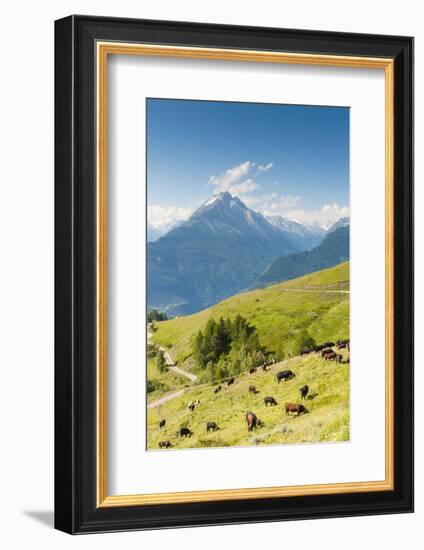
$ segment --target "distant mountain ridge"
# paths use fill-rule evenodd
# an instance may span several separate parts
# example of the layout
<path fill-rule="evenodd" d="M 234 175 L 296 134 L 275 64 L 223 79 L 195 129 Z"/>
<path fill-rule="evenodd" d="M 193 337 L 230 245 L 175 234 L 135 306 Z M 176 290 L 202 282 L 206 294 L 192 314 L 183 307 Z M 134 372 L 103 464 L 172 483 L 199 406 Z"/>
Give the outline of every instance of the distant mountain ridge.
<path fill-rule="evenodd" d="M 349 217 L 345 217 L 341 218 L 327 229 L 327 234 L 332 232 L 341 227 L 345 227 L 350 225 L 350 218 Z"/>
<path fill-rule="evenodd" d="M 339 227 L 331 228 L 324 239 L 321 244 L 311 250 L 292 254 L 277 258 L 271 264 L 256 280 L 251 288 L 261 288 L 273 284 L 282 282 L 323 269 L 332 267 L 349 259 L 349 225 L 342 223 Z"/>
<path fill-rule="evenodd" d="M 312 248 L 316 246 L 322 241 L 326 234 L 326 230 L 316 224 L 312 225 L 305 225 L 276 214 L 275 216 L 266 216 L 266 218 L 273 226 L 286 233 L 289 239 L 298 246 L 302 247 L 302 250 Z"/>
<path fill-rule="evenodd" d="M 158 240 L 147 244 L 148 307 L 162 310 L 172 315 L 193 313 L 250 287 L 274 258 L 309 249 L 322 240 L 322 230 L 302 229 L 302 225 L 283 218 L 270 220 L 265 218 L 262 214 L 250 209 L 238 198 L 225 191 L 206 200 L 186 221 L 181 222 Z"/>

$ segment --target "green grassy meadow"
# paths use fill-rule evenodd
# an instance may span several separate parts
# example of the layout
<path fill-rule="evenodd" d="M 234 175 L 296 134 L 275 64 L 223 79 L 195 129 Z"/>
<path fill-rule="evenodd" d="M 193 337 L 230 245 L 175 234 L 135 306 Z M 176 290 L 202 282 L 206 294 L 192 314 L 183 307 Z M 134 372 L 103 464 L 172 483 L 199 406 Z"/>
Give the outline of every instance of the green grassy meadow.
<path fill-rule="evenodd" d="M 349 441 L 349 364 L 337 364 L 332 361 L 325 361 L 316 353 L 301 358 L 296 357 L 274 365 L 266 373 L 259 369 L 253 376 L 246 373 L 237 376 L 234 384 L 228 387 L 222 383 L 222 390 L 217 394 L 213 393 L 216 385 L 203 385 L 189 389 L 181 396 L 148 411 L 148 449 L 157 449 L 160 441 L 169 440 L 174 448 L 192 448 L 323 442 Z M 284 402 L 301 402 L 299 388 L 308 383 L 310 393 L 316 396 L 312 399 L 302 401 L 310 413 L 298 416 L 284 415 Z M 246 411 L 252 411 L 263 422 L 263 426 L 248 433 L 245 417 Z M 297 375 L 294 379 L 278 384 L 274 375 L 280 370 L 289 368 Z M 178 437 L 178 429 L 184 425 L 194 433 L 191 437 L 183 438 Z M 216 422 L 220 429 L 215 432 L 206 433 L 206 425 L 208 421 Z M 273 396 L 279 405 L 265 407 L 263 400 L 267 396 Z M 200 399 L 200 405 L 191 413 L 187 408 L 187 404 L 194 399 Z M 252 394 L 248 389 L 253 383 L 258 393 Z M 165 428 L 159 429 L 159 423 L 163 419 L 167 420 Z"/>
<path fill-rule="evenodd" d="M 306 329 L 317 343 L 349 337 L 349 280 L 349 262 L 337 266 L 269 287 L 239 294 L 196 314 L 156 323 L 157 330 L 152 334 L 152 340 L 167 350 L 181 369 L 197 372 L 191 353 L 193 340 L 198 331 L 203 330 L 209 318 L 244 316 L 256 328 L 261 343 L 268 352 L 285 359 L 264 372 L 259 369 L 253 376 L 245 372 L 237 376 L 235 384 L 229 387 L 223 382 L 221 392 L 213 394 L 217 384 L 192 382 L 172 372 L 159 373 L 151 359 L 148 363 L 148 377 L 159 381 L 158 389 L 147 395 L 150 403 L 178 389 L 184 389 L 183 395 L 148 410 L 148 449 L 158 449 L 159 441 L 170 441 L 174 448 L 189 448 L 336 441 L 349 440 L 349 364 L 323 360 L 319 354 L 313 353 L 305 357 L 294 356 L 294 342 L 300 331 Z M 284 402 L 300 403 L 299 387 L 308 384 L 310 392 L 316 396 L 303 402 L 310 412 L 299 416 L 284 416 Z M 248 433 L 245 417 L 246 411 L 253 411 L 264 425 Z M 296 375 L 295 379 L 277 384 L 274 373 L 289 367 Z M 181 426 L 187 426 L 193 433 L 193 437 L 181 438 L 176 435 Z M 265 407 L 263 400 L 267 395 L 277 399 L 278 406 Z M 207 421 L 216 422 L 220 428 L 217 432 L 206 433 Z M 187 408 L 188 401 L 200 399 L 201 403 L 192 413 Z M 247 390 L 252 383 L 259 392 L 254 394 Z M 166 427 L 159 430 L 159 421 L 166 419 Z M 342 350 L 343 357 L 346 361 L 349 354 Z"/>
<path fill-rule="evenodd" d="M 328 293 L 332 290 L 349 291 L 349 261 L 337 266 L 282 283 L 273 285 L 266 288 L 238 294 L 207 309 L 192 315 L 157 323 L 157 330 L 153 336 L 154 341 L 168 349 L 174 361 L 183 368 L 191 369 L 193 365 L 190 359 L 192 341 L 196 333 L 205 327 L 209 317 L 235 317 L 238 313 L 249 320 L 250 324 L 257 329 L 261 343 L 272 353 L 282 353 L 289 357 L 293 352 L 293 343 L 300 330 L 307 329 L 316 342 L 337 338 L 349 338 L 349 293 Z M 294 289 L 304 291 L 295 293 Z"/>

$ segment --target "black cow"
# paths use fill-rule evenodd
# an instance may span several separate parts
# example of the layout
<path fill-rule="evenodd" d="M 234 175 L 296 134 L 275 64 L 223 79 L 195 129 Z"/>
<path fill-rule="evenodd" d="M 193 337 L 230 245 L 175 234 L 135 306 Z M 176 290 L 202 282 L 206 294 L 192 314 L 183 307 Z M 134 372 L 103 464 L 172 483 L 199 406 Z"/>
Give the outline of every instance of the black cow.
<path fill-rule="evenodd" d="M 206 432 L 207 430 L 207 432 L 211 431 L 215 431 L 219 430 L 219 429 L 218 425 L 214 422 L 207 422 Z"/>
<path fill-rule="evenodd" d="M 329 360 L 336 360 L 337 356 L 337 355 L 332 349 L 331 352 L 324 355 L 324 360 L 328 361 Z"/>
<path fill-rule="evenodd" d="M 185 427 L 181 427 L 179 431 L 180 438 L 181 437 L 190 437 L 194 434 L 193 433 L 189 428 Z"/>
<path fill-rule="evenodd" d="M 236 378 L 232 377 L 228 379 L 227 382 L 227 386 L 229 386 L 233 384 L 234 384 L 235 380 L 235 379 Z"/>
<path fill-rule="evenodd" d="M 249 373 L 250 375 L 256 373 L 256 369 L 257 371 L 256 367 L 253 367 L 249 369 Z"/>
<path fill-rule="evenodd" d="M 301 397 L 301 399 L 305 399 L 308 394 L 309 390 L 309 389 L 308 385 L 303 385 L 299 390 Z"/>
<path fill-rule="evenodd" d="M 246 415 L 246 420 L 248 428 L 248 431 L 251 431 L 257 427 L 258 427 L 262 426 L 262 422 L 259 420 L 255 414 L 251 412 L 247 412 Z"/>
<path fill-rule="evenodd" d="M 172 444 L 168 441 L 162 441 L 160 442 L 159 443 L 159 448 L 171 448 L 172 446 Z"/>
<path fill-rule="evenodd" d="M 166 420 L 164 419 L 162 420 L 161 420 L 159 424 L 159 428 L 161 428 L 165 427 L 166 423 Z"/>
<path fill-rule="evenodd" d="M 221 391 L 222 387 L 220 384 L 214 391 L 215 395 L 216 394 L 220 391 Z"/>
<path fill-rule="evenodd" d="M 281 380 L 288 381 L 286 380 L 290 380 L 296 376 L 291 370 L 285 370 L 277 373 L 276 376 L 277 381 L 279 384 Z"/>
<path fill-rule="evenodd" d="M 278 404 L 276 400 L 271 396 L 268 396 L 264 398 L 264 403 L 266 407 L 271 406 L 275 406 Z"/>
<path fill-rule="evenodd" d="M 341 339 L 336 341 L 336 344 L 339 349 L 341 349 L 345 347 L 349 344 L 349 339 Z"/>

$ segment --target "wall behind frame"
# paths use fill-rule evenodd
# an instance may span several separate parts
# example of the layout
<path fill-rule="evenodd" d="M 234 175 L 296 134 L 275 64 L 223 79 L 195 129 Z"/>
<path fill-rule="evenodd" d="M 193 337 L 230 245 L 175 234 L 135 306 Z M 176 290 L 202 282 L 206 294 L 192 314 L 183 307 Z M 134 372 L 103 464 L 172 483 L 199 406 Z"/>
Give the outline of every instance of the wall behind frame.
<path fill-rule="evenodd" d="M 312 547 L 316 550 L 352 549 L 377 543 L 386 550 L 398 548 L 421 537 L 424 514 L 424 475 L 419 467 L 416 472 L 416 511 L 415 515 L 370 517 L 138 533 L 111 534 L 73 538 L 52 530 L 53 482 L 53 128 L 53 20 L 73 13 L 152 18 L 344 31 L 414 35 L 416 39 L 416 151 L 424 149 L 424 111 L 419 98 L 424 96 L 424 30 L 421 24 L 420 3 L 413 1 L 376 3 L 360 0 L 347 6 L 330 0 L 299 0 L 295 3 L 277 3 L 270 0 L 252 3 L 221 0 L 206 4 L 192 0 L 163 0 L 159 3 L 136 3 L 129 0 L 42 1 L 36 4 L 20 0 L 6 5 L 2 35 L 2 85 L 0 89 L 0 133 L 2 156 L 0 167 L 0 249 L 1 253 L 0 288 L 0 362 L 3 379 L 0 385 L 0 417 L 2 421 L 2 439 L 5 451 L 0 455 L 1 521 L 0 541 L 4 547 L 13 549 L 32 544 L 48 549 L 87 548 L 91 549 L 153 547 L 157 550 L 194 547 L 204 549 L 241 545 L 245 548 L 261 548 L 268 545 Z M 416 403 L 416 464 L 422 464 L 424 457 L 424 406 L 419 394 Z M 416 223 L 416 281 L 424 280 L 423 217 L 418 215 Z M 417 284 L 416 292 L 417 314 L 416 321 L 417 339 L 424 331 L 424 293 Z M 416 182 L 424 180 L 424 162 L 417 154 Z M 416 193 L 416 205 L 424 204 L 424 191 L 418 183 Z M 424 386 L 424 372 L 417 368 L 416 389 Z M 417 347 L 416 365 L 424 363 L 424 352 Z"/>

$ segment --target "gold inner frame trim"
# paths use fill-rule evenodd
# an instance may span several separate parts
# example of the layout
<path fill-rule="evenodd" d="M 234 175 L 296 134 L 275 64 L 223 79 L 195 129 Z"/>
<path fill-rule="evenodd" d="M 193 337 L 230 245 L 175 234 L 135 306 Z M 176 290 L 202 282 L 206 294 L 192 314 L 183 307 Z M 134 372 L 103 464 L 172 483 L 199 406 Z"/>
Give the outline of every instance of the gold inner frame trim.
<path fill-rule="evenodd" d="M 394 490 L 394 278 L 394 60 L 389 58 L 359 57 L 209 48 L 164 46 L 158 45 L 99 41 L 96 45 L 97 63 L 97 256 L 97 340 L 96 344 L 97 380 L 97 507 L 139 506 L 153 504 L 164 504 L 298 496 L 386 491 Z M 385 242 L 386 324 L 385 421 L 385 479 L 380 481 L 368 481 L 341 483 L 197 491 L 109 496 L 107 490 L 107 63 L 109 55 L 129 55 L 255 62 L 377 69 L 385 69 L 385 188 L 386 237 Z"/>

